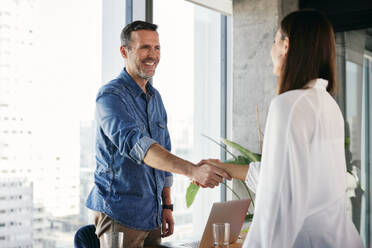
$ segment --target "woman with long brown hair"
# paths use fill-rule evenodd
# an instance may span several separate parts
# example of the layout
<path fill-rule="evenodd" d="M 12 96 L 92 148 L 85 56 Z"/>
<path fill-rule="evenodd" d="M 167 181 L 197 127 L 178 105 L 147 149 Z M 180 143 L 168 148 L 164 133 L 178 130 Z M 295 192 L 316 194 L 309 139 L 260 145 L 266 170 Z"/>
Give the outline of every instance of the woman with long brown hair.
<path fill-rule="evenodd" d="M 336 59 L 335 40 L 332 26 L 323 14 L 310 10 L 292 12 L 282 20 L 271 50 L 271 54 L 274 66 L 274 74 L 278 76 L 278 95 L 271 102 L 266 124 L 261 163 L 251 163 L 249 167 L 222 163 L 216 160 L 206 160 L 202 162 L 225 168 L 224 169 L 233 177 L 247 180 L 249 186 L 256 191 L 256 202 L 254 218 L 243 246 L 247 248 L 268 247 L 286 248 L 291 247 L 306 248 L 310 247 L 325 248 L 335 247 L 340 248 L 348 248 L 363 247 L 360 237 L 350 218 L 346 214 L 345 204 L 346 178 L 346 166 L 344 148 L 344 122 L 341 111 L 332 96 L 336 91 L 335 67 Z"/>

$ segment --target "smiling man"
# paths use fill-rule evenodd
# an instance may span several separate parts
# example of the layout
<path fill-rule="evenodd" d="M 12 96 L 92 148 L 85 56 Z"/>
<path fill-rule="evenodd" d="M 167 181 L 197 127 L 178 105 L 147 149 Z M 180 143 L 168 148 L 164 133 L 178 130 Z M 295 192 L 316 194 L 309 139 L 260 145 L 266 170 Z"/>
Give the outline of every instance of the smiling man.
<path fill-rule="evenodd" d="M 222 178 L 232 179 L 224 170 L 209 165 L 197 166 L 170 153 L 171 149 L 171 143 L 167 125 L 167 114 L 158 91 L 148 82 L 153 76 L 160 59 L 160 49 L 159 38 L 156 25 L 140 21 L 136 21 L 127 25 L 122 31 L 120 52 L 125 61 L 126 66 L 117 78 L 104 85 L 99 91 L 96 100 L 96 122 L 97 126 L 96 141 L 96 159 L 95 184 L 88 197 L 87 207 L 95 211 L 94 218 L 96 229 L 96 233 L 101 242 L 101 247 L 113 247 L 104 245 L 104 233 L 124 232 L 124 242 L 123 247 L 142 247 L 146 245 L 155 245 L 161 243 L 161 237 L 167 237 L 173 233 L 174 223 L 172 213 L 173 207 L 170 196 L 170 190 L 173 180 L 172 173 L 182 174 L 201 184 L 212 188 L 222 182 Z"/>

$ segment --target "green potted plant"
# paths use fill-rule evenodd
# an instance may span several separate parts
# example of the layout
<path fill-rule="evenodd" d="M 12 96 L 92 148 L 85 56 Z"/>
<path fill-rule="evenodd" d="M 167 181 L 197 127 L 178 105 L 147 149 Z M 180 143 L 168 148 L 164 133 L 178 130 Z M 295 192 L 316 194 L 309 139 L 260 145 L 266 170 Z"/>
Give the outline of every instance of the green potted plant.
<path fill-rule="evenodd" d="M 225 163 L 247 165 L 251 162 L 256 162 L 261 160 L 261 155 L 250 151 L 242 146 L 232 141 L 222 138 L 220 143 L 207 136 L 203 135 L 204 136 L 223 148 L 227 153 L 231 155 L 232 159 L 225 161 Z M 187 189 L 186 194 L 186 204 L 188 208 L 193 204 L 195 198 L 200 187 L 196 185 L 191 182 Z M 244 180 L 238 180 L 242 185 L 248 194 L 248 195 L 251 200 L 253 208 L 254 206 L 254 200 L 248 187 Z M 223 182 L 224 185 L 234 194 L 237 199 L 241 198 L 230 186 Z M 226 148 L 226 146 L 234 149 L 239 152 L 240 155 L 235 155 Z M 251 220 L 253 216 L 253 213 L 248 213 L 246 220 Z"/>

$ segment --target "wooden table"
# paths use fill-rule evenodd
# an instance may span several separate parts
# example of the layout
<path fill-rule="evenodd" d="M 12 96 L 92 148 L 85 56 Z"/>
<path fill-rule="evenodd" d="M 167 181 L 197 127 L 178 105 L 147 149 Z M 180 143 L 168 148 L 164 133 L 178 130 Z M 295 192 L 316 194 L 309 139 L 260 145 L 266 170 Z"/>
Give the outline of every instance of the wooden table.
<path fill-rule="evenodd" d="M 229 245 L 229 248 L 241 248 L 244 242 L 245 238 L 247 234 L 248 233 L 241 233 L 240 235 L 241 239 L 240 237 L 235 243 Z"/>
<path fill-rule="evenodd" d="M 242 233 L 240 234 L 241 238 L 240 238 L 234 243 L 229 245 L 229 248 L 241 248 L 243 244 L 245 239 L 246 233 Z M 145 248 L 170 248 L 173 246 L 169 246 L 159 245 L 155 247 L 153 246 L 145 246 Z"/>
<path fill-rule="evenodd" d="M 238 241 L 234 243 L 229 245 L 229 248 L 241 248 L 243 243 L 243 240 L 236 240 Z M 159 245 L 157 246 L 146 246 L 143 248 L 165 248 L 180 247 L 178 246 L 167 246 Z"/>
<path fill-rule="evenodd" d="M 229 248 L 241 248 L 243 244 L 243 240 L 240 239 L 238 240 L 234 243 L 229 245 Z"/>

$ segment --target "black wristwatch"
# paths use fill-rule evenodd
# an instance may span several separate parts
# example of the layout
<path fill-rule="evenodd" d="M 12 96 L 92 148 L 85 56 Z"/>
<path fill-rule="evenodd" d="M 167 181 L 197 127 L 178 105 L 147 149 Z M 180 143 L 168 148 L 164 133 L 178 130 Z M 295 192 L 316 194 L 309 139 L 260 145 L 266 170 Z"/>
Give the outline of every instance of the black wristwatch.
<path fill-rule="evenodd" d="M 171 209 L 169 210 L 173 211 L 173 204 L 169 204 L 169 205 L 164 204 L 162 205 L 163 209 Z"/>

